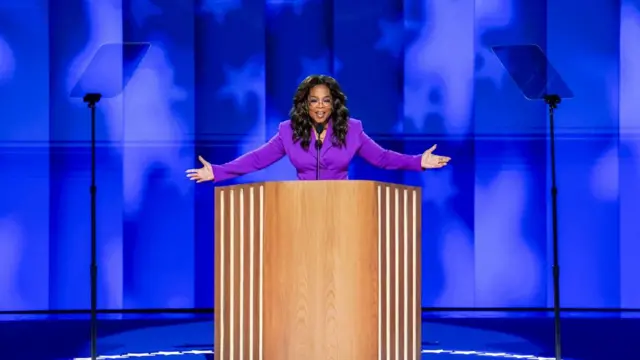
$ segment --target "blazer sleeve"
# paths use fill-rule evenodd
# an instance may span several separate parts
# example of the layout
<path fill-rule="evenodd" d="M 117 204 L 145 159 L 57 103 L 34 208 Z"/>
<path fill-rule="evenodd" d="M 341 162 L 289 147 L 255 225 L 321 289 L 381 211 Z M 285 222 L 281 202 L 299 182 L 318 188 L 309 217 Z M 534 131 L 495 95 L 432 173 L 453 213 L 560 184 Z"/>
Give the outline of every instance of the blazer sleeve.
<path fill-rule="evenodd" d="M 284 157 L 285 151 L 281 136 L 279 131 L 276 135 L 269 140 L 266 144 L 227 163 L 220 165 L 212 165 L 212 169 L 215 182 L 225 181 L 243 175 L 261 170 L 271 165 Z"/>
<path fill-rule="evenodd" d="M 391 170 L 405 170 L 420 171 L 424 170 L 421 165 L 421 161 L 422 155 L 409 155 L 403 154 L 389 150 L 383 148 L 367 135 L 361 125 L 358 130 L 359 131 L 360 147 L 357 154 L 374 166 L 384 169 Z"/>

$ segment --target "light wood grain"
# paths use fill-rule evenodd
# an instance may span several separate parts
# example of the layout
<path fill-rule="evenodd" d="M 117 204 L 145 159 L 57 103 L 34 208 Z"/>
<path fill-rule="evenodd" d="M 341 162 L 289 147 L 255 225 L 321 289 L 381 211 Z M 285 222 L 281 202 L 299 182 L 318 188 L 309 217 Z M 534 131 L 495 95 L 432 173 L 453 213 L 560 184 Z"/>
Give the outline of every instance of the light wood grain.
<path fill-rule="evenodd" d="M 420 188 L 364 181 L 298 181 L 238 185 L 216 188 L 216 283 L 215 360 L 249 359 L 254 360 L 391 360 L 401 359 L 418 360 L 420 350 L 420 221 Z"/>

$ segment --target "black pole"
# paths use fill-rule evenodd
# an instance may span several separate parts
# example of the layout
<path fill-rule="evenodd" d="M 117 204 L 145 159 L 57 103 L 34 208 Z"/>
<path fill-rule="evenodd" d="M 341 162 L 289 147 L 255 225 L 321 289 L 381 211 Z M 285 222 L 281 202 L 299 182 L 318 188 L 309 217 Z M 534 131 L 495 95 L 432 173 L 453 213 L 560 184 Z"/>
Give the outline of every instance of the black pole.
<path fill-rule="evenodd" d="M 96 105 L 101 99 L 101 94 L 93 93 L 85 95 L 83 99 L 91 110 L 91 183 L 90 187 L 91 205 L 91 211 L 90 215 L 91 219 L 91 257 L 90 272 L 91 304 L 90 326 L 91 330 L 90 349 L 91 347 L 91 360 L 97 360 L 97 352 L 97 232 L 96 209 L 96 198 L 97 194 L 96 177 Z"/>
<path fill-rule="evenodd" d="M 553 271 L 554 305 L 553 303 L 554 319 L 555 347 L 555 360 L 561 360 L 561 327 L 560 304 L 560 276 L 558 240 L 558 221 L 557 198 L 558 191 L 556 183 L 555 131 L 554 116 L 554 112 L 561 100 L 558 95 L 546 95 L 544 99 L 549 108 L 550 136 L 551 179 L 552 220 Z"/>
<path fill-rule="evenodd" d="M 316 163 L 316 180 L 320 180 L 320 151 L 322 147 L 322 141 L 320 141 L 319 139 L 315 141 L 315 146 L 317 154 Z"/>
<path fill-rule="evenodd" d="M 323 143 L 323 139 L 322 141 L 320 137 L 323 132 L 325 128 L 325 124 L 323 123 L 316 123 L 314 126 L 316 133 L 315 147 L 316 149 L 317 154 L 316 163 L 316 180 L 320 180 L 320 153 Z"/>

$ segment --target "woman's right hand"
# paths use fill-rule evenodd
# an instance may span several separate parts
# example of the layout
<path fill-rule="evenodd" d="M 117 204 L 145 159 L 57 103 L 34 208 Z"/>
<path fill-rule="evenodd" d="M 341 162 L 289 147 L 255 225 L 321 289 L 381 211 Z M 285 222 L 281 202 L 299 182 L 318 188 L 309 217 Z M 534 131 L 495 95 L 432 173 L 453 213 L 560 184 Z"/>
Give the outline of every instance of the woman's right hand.
<path fill-rule="evenodd" d="M 203 167 L 198 169 L 190 169 L 186 171 L 188 178 L 197 182 L 198 183 L 214 180 L 214 175 L 212 169 L 212 165 L 208 162 L 200 155 L 198 158 L 203 165 Z"/>

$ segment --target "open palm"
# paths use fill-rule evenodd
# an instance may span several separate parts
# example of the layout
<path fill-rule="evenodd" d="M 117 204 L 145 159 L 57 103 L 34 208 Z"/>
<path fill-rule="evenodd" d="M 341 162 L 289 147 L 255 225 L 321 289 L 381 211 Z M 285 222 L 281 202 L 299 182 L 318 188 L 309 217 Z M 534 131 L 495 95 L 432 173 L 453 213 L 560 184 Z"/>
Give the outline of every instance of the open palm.
<path fill-rule="evenodd" d="M 213 181 L 214 177 L 211 164 L 205 160 L 201 155 L 198 158 L 203 165 L 203 167 L 198 169 L 188 169 L 186 172 L 188 178 L 195 181 L 199 183 L 207 181 Z"/>
<path fill-rule="evenodd" d="M 451 158 L 449 157 L 436 155 L 432 153 L 436 149 L 437 145 L 433 145 L 432 147 L 423 153 L 421 160 L 421 165 L 423 169 L 434 169 L 441 168 L 447 165 Z"/>

